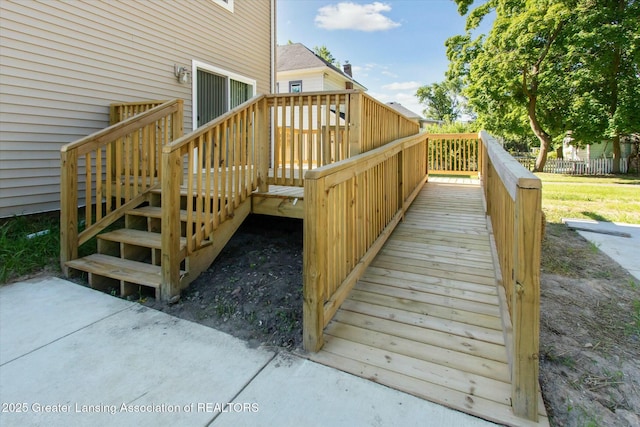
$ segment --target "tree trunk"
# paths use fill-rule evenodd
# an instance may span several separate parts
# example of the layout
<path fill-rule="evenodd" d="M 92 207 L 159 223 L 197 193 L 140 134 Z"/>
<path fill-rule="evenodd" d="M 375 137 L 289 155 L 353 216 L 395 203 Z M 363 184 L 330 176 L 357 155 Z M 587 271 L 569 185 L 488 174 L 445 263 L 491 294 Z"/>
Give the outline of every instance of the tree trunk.
<path fill-rule="evenodd" d="M 612 141 L 613 154 L 613 158 L 612 173 L 615 174 L 620 174 L 621 153 L 620 138 L 619 134 L 616 134 Z"/>
<path fill-rule="evenodd" d="M 552 144 L 552 139 L 550 135 L 542 129 L 536 115 L 536 107 L 537 97 L 533 93 L 529 93 L 528 112 L 530 125 L 532 130 L 540 142 L 540 149 L 534 167 L 534 172 L 542 172 L 547 160 L 547 156 Z"/>
<path fill-rule="evenodd" d="M 534 129 L 534 132 L 540 141 L 541 145 L 540 146 L 540 150 L 536 159 L 533 172 L 542 172 L 546 163 L 548 153 L 551 146 L 551 138 L 548 134 L 544 133 L 539 135 Z"/>

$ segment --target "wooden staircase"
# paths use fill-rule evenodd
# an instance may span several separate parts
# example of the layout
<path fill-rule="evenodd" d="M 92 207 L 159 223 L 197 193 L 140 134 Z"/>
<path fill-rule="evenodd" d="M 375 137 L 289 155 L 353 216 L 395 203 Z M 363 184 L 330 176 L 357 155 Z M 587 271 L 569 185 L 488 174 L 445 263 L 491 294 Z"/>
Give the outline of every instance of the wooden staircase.
<path fill-rule="evenodd" d="M 72 269 L 88 273 L 89 284 L 93 287 L 103 289 L 118 289 L 122 297 L 141 292 L 140 286 L 152 288 L 156 299 L 160 299 L 160 288 L 162 281 L 161 257 L 162 225 L 161 191 L 153 190 L 148 195 L 147 200 L 137 207 L 126 211 L 124 215 L 124 227 L 97 235 L 97 253 L 85 257 L 67 261 L 66 265 Z M 180 210 L 181 225 L 180 252 L 180 268 L 181 288 L 186 287 L 201 271 L 192 271 L 200 263 L 192 264 L 186 254 L 186 228 L 187 214 L 185 210 Z"/>

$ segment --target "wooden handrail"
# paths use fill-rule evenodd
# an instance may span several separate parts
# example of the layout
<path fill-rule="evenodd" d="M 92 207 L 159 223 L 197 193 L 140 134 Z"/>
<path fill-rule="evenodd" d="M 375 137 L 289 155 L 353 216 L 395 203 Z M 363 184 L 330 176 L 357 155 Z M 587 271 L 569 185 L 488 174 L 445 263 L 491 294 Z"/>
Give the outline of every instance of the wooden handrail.
<path fill-rule="evenodd" d="M 482 142 L 480 149 L 480 172 L 487 213 L 490 219 L 500 272 L 505 305 L 502 310 L 509 312 L 509 318 L 503 318 L 503 322 L 511 322 L 504 325 L 505 337 L 511 372 L 512 388 L 512 405 L 515 415 L 538 421 L 538 374 L 539 330 L 541 227 L 542 216 L 541 207 L 541 181 L 521 165 L 499 145 L 495 139 L 483 131 L 478 135 Z"/>
<path fill-rule="evenodd" d="M 161 289 L 161 299 L 168 300 L 179 294 L 181 285 L 180 266 L 182 259 L 207 246 L 213 245 L 221 250 L 232 233 L 226 233 L 222 243 L 213 240 L 219 237 L 214 233 L 228 222 L 233 222 L 238 210 L 246 206 L 252 193 L 262 183 L 267 182 L 268 160 L 263 147 L 268 146 L 268 130 L 264 123 L 267 106 L 267 96 L 261 95 L 255 97 L 164 147 L 162 151 L 162 161 L 164 172 L 162 179 L 162 267 L 163 283 Z M 185 236 L 181 235 L 181 209 L 186 211 Z M 180 244 L 181 236 L 186 238 L 186 248 L 182 249 Z"/>
<path fill-rule="evenodd" d="M 60 262 L 64 274 L 68 275 L 67 261 L 77 258 L 79 246 L 83 244 L 144 199 L 144 195 L 159 183 L 161 176 L 160 160 L 161 146 L 182 135 L 183 129 L 183 100 L 175 99 L 152 108 L 145 112 L 114 124 L 79 140 L 61 147 L 61 235 Z M 79 233 L 78 210 L 81 191 L 84 191 L 85 222 L 84 229 Z M 81 178 L 84 178 L 84 188 L 81 188 Z"/>
<path fill-rule="evenodd" d="M 77 141 L 65 145 L 61 147 L 61 152 L 68 152 L 72 150 L 77 150 L 77 154 L 80 156 L 92 151 L 135 131 L 146 125 L 154 122 L 173 113 L 178 111 L 184 101 L 179 99 L 175 99 L 153 108 L 139 115 L 131 117 L 85 137 Z"/>
<path fill-rule="evenodd" d="M 392 232 L 427 179 L 427 134 L 422 133 L 403 138 L 367 152 L 305 173 L 305 219 L 304 223 L 303 332 L 304 347 L 308 351 L 318 351 L 323 345 L 322 331 Z"/>

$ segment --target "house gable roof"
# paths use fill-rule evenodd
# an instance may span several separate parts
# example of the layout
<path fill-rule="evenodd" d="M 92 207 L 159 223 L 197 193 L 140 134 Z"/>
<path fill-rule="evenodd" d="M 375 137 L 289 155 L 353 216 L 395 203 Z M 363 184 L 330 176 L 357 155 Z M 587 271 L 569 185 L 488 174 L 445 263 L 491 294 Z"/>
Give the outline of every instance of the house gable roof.
<path fill-rule="evenodd" d="M 416 113 L 410 110 L 403 106 L 399 103 L 395 102 L 388 102 L 387 105 L 388 105 L 394 109 L 399 113 L 410 119 L 415 120 L 424 120 L 424 118 Z"/>
<path fill-rule="evenodd" d="M 440 120 L 430 119 L 426 119 L 418 114 L 401 105 L 400 103 L 396 102 L 389 102 L 386 104 L 394 109 L 399 113 L 412 120 L 415 120 L 421 123 L 428 124 L 438 124 L 443 122 Z"/>
<path fill-rule="evenodd" d="M 322 58 L 301 43 L 294 43 L 290 44 L 277 46 L 277 72 L 288 72 L 298 70 L 305 70 L 312 69 L 327 68 L 338 74 L 347 81 L 350 81 L 366 90 L 364 86 L 340 69 Z"/>

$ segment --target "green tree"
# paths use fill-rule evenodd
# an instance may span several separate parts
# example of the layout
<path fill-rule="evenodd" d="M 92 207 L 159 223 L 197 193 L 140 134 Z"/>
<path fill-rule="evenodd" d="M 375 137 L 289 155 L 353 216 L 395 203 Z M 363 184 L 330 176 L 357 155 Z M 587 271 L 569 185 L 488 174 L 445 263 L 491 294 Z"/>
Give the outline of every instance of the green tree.
<path fill-rule="evenodd" d="M 574 138 L 580 141 L 595 141 L 606 139 L 612 141 L 613 153 L 613 172 L 619 172 L 621 153 L 620 141 L 622 137 L 640 132 L 640 3 L 632 0 L 593 0 L 579 2 L 576 12 L 576 30 L 572 36 L 572 45 L 568 53 L 573 69 L 572 83 L 575 89 L 571 111 L 570 123 Z"/>
<path fill-rule="evenodd" d="M 418 88 L 416 95 L 420 103 L 425 104 L 427 108 L 424 111 L 425 117 L 432 119 L 441 120 L 447 122 L 452 122 L 456 121 L 464 110 L 464 103 L 461 96 L 459 86 L 451 81 L 446 81 L 441 83 L 435 83 Z"/>
<path fill-rule="evenodd" d="M 568 2 L 557 0 L 490 0 L 471 12 L 467 19 L 467 34 L 447 40 L 447 53 L 451 61 L 448 75 L 450 79 L 462 79 L 466 86 L 465 93 L 481 124 L 489 130 L 507 137 L 520 137 L 524 134 L 527 123 L 540 142 L 540 153 L 536 161 L 536 170 L 542 170 L 555 135 L 562 133 L 563 118 L 561 112 L 566 106 L 567 98 L 559 95 L 566 90 L 558 71 L 563 61 L 563 31 L 572 14 Z M 482 36 L 472 40 L 470 30 L 475 29 L 483 17 L 495 8 L 496 14 L 494 25 L 487 37 Z M 461 10 L 466 12 L 465 5 L 468 0 L 457 0 Z"/>
<path fill-rule="evenodd" d="M 588 142 L 610 138 L 619 159 L 619 136 L 638 131 L 639 78 L 639 6 L 637 0 L 488 0 L 468 14 L 466 34 L 453 37 L 447 41 L 447 53 L 451 61 L 448 75 L 449 79 L 463 79 L 466 95 L 480 122 L 485 128 L 508 138 L 522 138 L 529 127 L 540 143 L 540 152 L 534 169 L 542 170 L 553 141 L 561 141 L 567 131 L 572 130 L 574 138 Z M 470 33 L 488 13 L 494 10 L 497 14 L 490 34 L 473 39 Z M 461 14 L 467 13 L 471 0 L 456 0 Z"/>
<path fill-rule="evenodd" d="M 313 49 L 315 54 L 322 58 L 329 63 L 335 66 L 339 67 L 340 65 L 339 61 L 336 60 L 331 53 L 328 48 L 324 45 L 320 46 L 315 46 Z"/>

